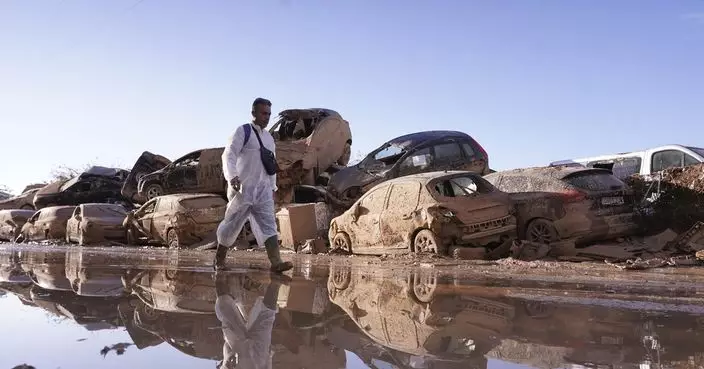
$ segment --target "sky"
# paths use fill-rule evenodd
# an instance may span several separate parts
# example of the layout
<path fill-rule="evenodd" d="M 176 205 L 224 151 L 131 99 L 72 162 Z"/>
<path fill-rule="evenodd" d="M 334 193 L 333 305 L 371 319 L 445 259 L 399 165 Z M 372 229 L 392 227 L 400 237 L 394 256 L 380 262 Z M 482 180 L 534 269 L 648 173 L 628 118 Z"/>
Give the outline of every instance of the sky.
<path fill-rule="evenodd" d="M 325 107 L 335 110 L 351 123 L 354 153 L 367 153 L 388 140 L 406 133 L 437 129 L 461 130 L 473 136 L 489 153 L 490 166 L 496 170 L 547 164 L 551 161 L 649 148 L 670 143 L 704 145 L 704 0 L 652 0 L 434 1 L 366 0 L 344 1 L 263 0 L 104 0 L 0 0 L 0 183 L 18 193 L 28 183 L 47 180 L 52 169 L 62 165 L 76 168 L 88 164 L 130 168 L 144 150 L 175 159 L 195 149 L 224 146 L 235 128 L 251 119 L 251 101 L 258 96 L 271 99 L 274 113 L 287 108 Z"/>

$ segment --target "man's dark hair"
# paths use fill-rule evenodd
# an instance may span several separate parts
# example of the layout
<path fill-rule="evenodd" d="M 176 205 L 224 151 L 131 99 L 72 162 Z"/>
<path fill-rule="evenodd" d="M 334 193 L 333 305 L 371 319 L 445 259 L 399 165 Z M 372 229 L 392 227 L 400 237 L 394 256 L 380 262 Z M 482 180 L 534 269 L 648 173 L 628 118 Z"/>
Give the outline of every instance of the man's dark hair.
<path fill-rule="evenodd" d="M 252 105 L 252 109 L 255 110 L 258 105 L 265 105 L 271 107 L 272 103 L 267 99 L 259 97 L 255 99 Z"/>

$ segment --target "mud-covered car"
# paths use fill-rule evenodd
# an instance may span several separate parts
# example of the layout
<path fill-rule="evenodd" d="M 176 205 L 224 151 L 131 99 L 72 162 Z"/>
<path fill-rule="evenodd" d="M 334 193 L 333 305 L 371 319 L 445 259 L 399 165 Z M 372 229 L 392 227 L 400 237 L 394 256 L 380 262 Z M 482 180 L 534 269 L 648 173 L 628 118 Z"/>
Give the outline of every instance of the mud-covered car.
<path fill-rule="evenodd" d="M 32 210 L 36 210 L 33 203 L 35 194 L 39 191 L 39 188 L 33 188 L 26 191 L 19 195 L 0 201 L 0 209 L 15 209 Z"/>
<path fill-rule="evenodd" d="M 205 239 L 213 233 L 224 216 L 227 203 L 221 196 L 212 194 L 179 194 L 161 196 L 150 200 L 138 209 L 128 213 L 123 223 L 127 233 L 127 243 L 136 245 L 154 243 L 165 245 L 174 248 L 191 245 Z"/>
<path fill-rule="evenodd" d="M 396 252 L 427 252 L 446 254 L 451 246 L 482 246 L 491 247 L 515 237 L 515 217 L 510 213 L 512 209 L 508 194 L 498 191 L 489 183 L 476 173 L 461 171 L 446 172 L 431 172 L 401 177 L 381 183 L 367 192 L 348 210 L 331 221 L 329 235 L 331 247 L 349 252 L 363 254 L 384 254 Z"/>
<path fill-rule="evenodd" d="M 142 204 L 148 200 L 144 197 L 139 195 L 138 188 L 139 182 L 141 178 L 165 167 L 171 163 L 169 159 L 163 156 L 154 154 L 145 150 L 137 160 L 125 180 L 121 189 L 121 194 L 132 202 Z"/>
<path fill-rule="evenodd" d="M 126 234 L 123 223 L 128 211 L 123 206 L 116 204 L 90 203 L 77 206 L 67 223 L 66 230 L 66 241 L 69 243 L 76 242 L 80 245 L 83 245 L 105 241 L 125 241 Z"/>
<path fill-rule="evenodd" d="M 310 109 L 291 109 L 280 112 L 277 120 L 270 130 L 276 142 L 276 156 L 280 171 L 277 175 L 277 203 L 290 203 L 294 186 L 301 185 L 315 185 L 318 177 L 331 168 L 343 167 L 347 165 L 350 159 L 352 139 L 349 123 L 337 112 L 329 109 L 317 108 Z"/>
<path fill-rule="evenodd" d="M 64 240 L 66 236 L 66 225 L 76 206 L 54 206 L 44 208 L 35 212 L 27 221 L 23 226 L 20 234 L 18 237 L 18 242 L 27 241 L 36 241 L 53 239 L 56 240 Z"/>
<path fill-rule="evenodd" d="M 579 243 L 631 235 L 639 230 L 634 218 L 635 200 L 631 189 L 608 170 L 604 169 L 567 166 L 544 167 L 519 169 L 494 173 L 483 177 L 500 190 L 511 194 L 511 198 L 515 203 L 518 222 L 519 236 L 533 242 L 549 243 L 564 239 L 574 238 Z"/>
<path fill-rule="evenodd" d="M 0 210 L 0 241 L 14 241 L 20 234 L 23 226 L 27 221 L 35 212 L 32 210 Z"/>
<path fill-rule="evenodd" d="M 383 181 L 407 175 L 444 170 L 465 170 L 483 174 L 489 173 L 488 155 L 479 143 L 466 133 L 455 131 L 425 131 L 406 135 L 390 140 L 369 154 L 359 163 L 336 172 L 330 179 L 326 190 L 330 196 L 348 207 L 369 189 Z"/>
<path fill-rule="evenodd" d="M 152 173 L 142 176 L 138 183 L 138 197 L 143 199 L 150 200 L 162 195 L 181 193 L 211 193 L 226 196 L 226 182 L 222 173 L 222 155 L 224 147 L 193 151 L 170 163 L 164 167 Z"/>
<path fill-rule="evenodd" d="M 122 185 L 128 172 L 122 169 L 98 167 L 92 167 L 87 171 L 78 176 L 65 181 L 60 181 L 52 183 L 44 187 L 37 192 L 34 197 L 34 205 L 36 209 L 59 205 L 78 205 L 84 203 L 115 203 L 126 202 L 126 199 L 122 196 L 121 191 Z"/>

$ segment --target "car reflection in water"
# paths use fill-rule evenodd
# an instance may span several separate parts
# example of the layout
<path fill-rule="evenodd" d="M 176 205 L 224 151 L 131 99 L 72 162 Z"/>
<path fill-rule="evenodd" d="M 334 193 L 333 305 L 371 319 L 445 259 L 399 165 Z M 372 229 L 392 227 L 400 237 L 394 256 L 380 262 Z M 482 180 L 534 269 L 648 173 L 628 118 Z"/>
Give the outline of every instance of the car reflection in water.
<path fill-rule="evenodd" d="M 622 368 L 653 367 L 690 367 L 704 359 L 704 301 L 696 297 L 670 297 L 640 290 L 636 296 L 601 292 L 597 289 L 556 289 L 518 279 L 495 280 L 488 282 L 463 280 L 437 272 L 434 268 L 408 269 L 361 269 L 344 265 L 314 267 L 301 260 L 289 277 L 272 276 L 267 270 L 245 269 L 219 274 L 182 269 L 180 265 L 164 268 L 162 261 L 149 267 L 119 268 L 108 258 L 97 252 L 73 249 L 22 250 L 21 254 L 0 249 L 0 271 L 13 271 L 12 277 L 0 280 L 0 291 L 17 296 L 27 307 L 45 310 L 55 317 L 66 317 L 89 330 L 125 328 L 137 349 L 125 351 L 132 356 L 151 346 L 172 347 L 185 355 L 210 360 L 219 367 L 247 367 L 248 362 L 270 363 L 272 368 L 346 368 L 346 351 L 352 352 L 371 368 L 487 368 L 493 359 L 540 368 L 607 365 Z"/>

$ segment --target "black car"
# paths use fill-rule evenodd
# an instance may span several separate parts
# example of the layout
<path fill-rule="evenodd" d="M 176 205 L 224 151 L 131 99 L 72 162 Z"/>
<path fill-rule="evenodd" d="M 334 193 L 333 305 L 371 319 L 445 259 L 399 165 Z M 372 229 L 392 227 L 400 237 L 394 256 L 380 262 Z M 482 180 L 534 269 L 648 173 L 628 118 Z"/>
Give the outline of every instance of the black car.
<path fill-rule="evenodd" d="M 127 170 L 97 167 L 93 167 L 80 175 L 68 180 L 55 182 L 44 187 L 35 194 L 34 201 L 34 205 L 37 210 L 45 207 L 63 205 L 78 205 L 86 203 L 122 203 L 129 204 L 129 201 L 122 196 L 121 191 L 124 180 L 128 173 Z"/>
<path fill-rule="evenodd" d="M 475 172 L 482 175 L 489 173 L 488 155 L 479 143 L 466 133 L 455 131 L 442 131 L 438 130 L 413 133 L 390 140 L 366 156 L 360 163 L 343 169 L 332 175 L 327 186 L 327 192 L 342 203 L 351 204 L 370 188 L 381 182 L 397 177 L 419 173 L 446 170 L 465 170 Z"/>

